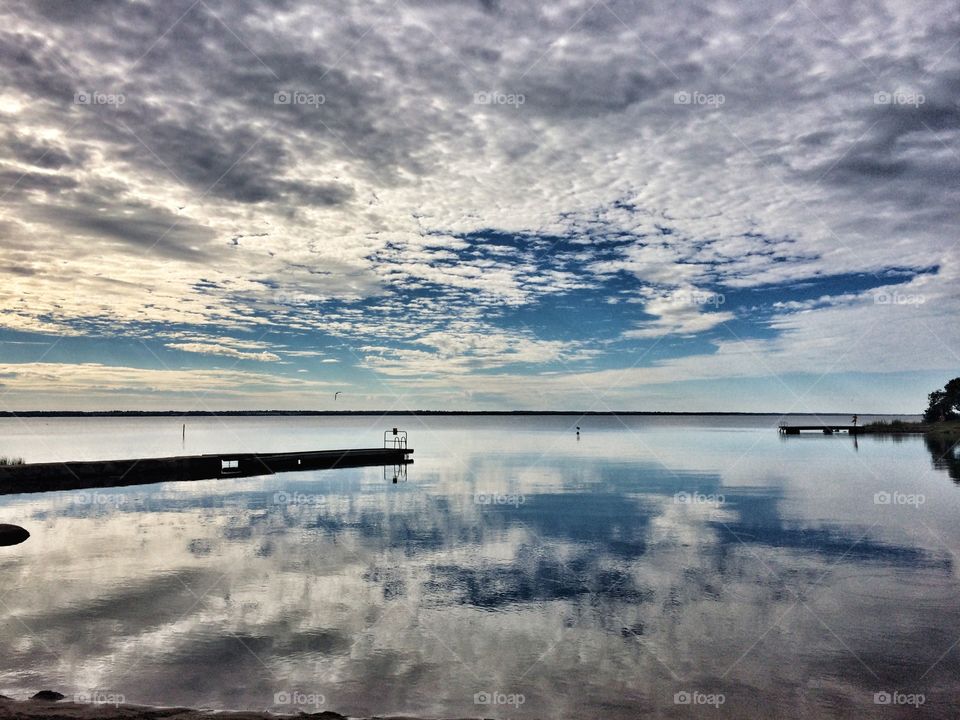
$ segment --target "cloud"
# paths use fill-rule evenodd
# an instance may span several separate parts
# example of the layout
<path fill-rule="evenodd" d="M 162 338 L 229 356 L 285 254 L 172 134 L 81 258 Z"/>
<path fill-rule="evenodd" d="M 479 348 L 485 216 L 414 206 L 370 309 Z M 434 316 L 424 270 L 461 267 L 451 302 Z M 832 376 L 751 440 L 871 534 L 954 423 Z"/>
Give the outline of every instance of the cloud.
<path fill-rule="evenodd" d="M 536 373 L 563 371 L 575 379 L 603 368 L 629 369 L 649 342 L 691 342 L 633 379 L 636 385 L 737 374 L 742 366 L 723 334 L 734 330 L 773 358 L 844 359 L 847 341 L 865 324 L 888 324 L 890 351 L 879 364 L 892 371 L 917 365 L 896 346 L 935 353 L 922 364 L 950 367 L 960 347 L 955 317 L 958 250 L 955 228 L 960 130 L 958 64 L 952 49 L 960 24 L 947 6 L 933 2 L 852 9 L 821 1 L 730 10 L 708 3 L 518 5 L 496 2 L 342 3 L 333 9 L 295 0 L 264 7 L 249 0 L 146 4 L 117 0 L 83 5 L 15 0 L 0 10 L 0 137 L 1 327 L 5 332 L 158 341 L 195 354 L 277 362 L 306 346 L 351 351 L 377 379 L 447 378 L 444 392 L 460 394 L 471 375 L 512 391 Z M 830 276 L 883 275 L 893 268 L 936 268 L 921 281 L 929 303 L 919 310 L 940 339 L 931 347 L 921 324 L 890 320 L 891 308 L 865 301 L 854 287 L 837 289 L 823 304 L 791 296 L 796 284 Z M 780 298 L 712 306 L 672 301 L 679 294 L 763 293 L 781 287 Z M 267 338 L 255 349 L 217 340 L 245 333 Z"/>
<path fill-rule="evenodd" d="M 21 134 L 15 131 L 9 131 L 4 139 L 3 148 L 7 156 L 27 166 L 33 166 L 47 170 L 58 170 L 65 166 L 73 165 L 76 161 L 64 148 L 56 144 L 49 143 L 40 138 L 33 137 L 25 133 Z"/>
<path fill-rule="evenodd" d="M 178 394 L 209 393 L 214 397 L 225 395 L 242 396 L 256 392 L 273 391 L 281 393 L 288 391 L 302 391 L 326 387 L 329 383 L 267 374 L 228 369 L 203 370 L 199 369 L 148 369 L 125 366 L 110 366 L 98 363 L 13 363 L 0 365 L 0 376 L 5 377 L 4 384 L 20 392 L 47 395 L 65 394 L 82 396 L 88 394 L 109 396 L 130 393 L 162 394 L 175 387 Z"/>
<path fill-rule="evenodd" d="M 231 357 L 246 360 L 253 360 L 265 362 L 280 361 L 280 356 L 270 352 L 248 352 L 224 345 L 208 343 L 166 343 L 165 347 L 186 352 Z"/>
<path fill-rule="evenodd" d="M 450 331 L 437 331 L 417 336 L 411 347 L 369 346 L 361 348 L 366 365 L 387 375 L 413 376 L 436 375 L 467 375 L 474 372 L 500 368 L 512 365 L 534 365 L 553 362 L 576 362 L 594 357 L 595 351 L 578 342 L 548 341 L 535 338 L 528 331 L 504 332 L 472 322 L 458 321 Z"/>

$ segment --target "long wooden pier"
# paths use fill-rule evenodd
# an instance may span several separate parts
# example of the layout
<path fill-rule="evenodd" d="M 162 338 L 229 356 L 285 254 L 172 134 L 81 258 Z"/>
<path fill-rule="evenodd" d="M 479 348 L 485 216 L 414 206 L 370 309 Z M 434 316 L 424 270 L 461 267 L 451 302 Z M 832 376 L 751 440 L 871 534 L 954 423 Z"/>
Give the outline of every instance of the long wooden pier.
<path fill-rule="evenodd" d="M 798 435 L 802 432 L 820 432 L 828 435 L 836 433 L 845 432 L 852 435 L 864 434 L 865 430 L 863 426 L 851 425 L 784 425 L 779 426 L 779 433 L 789 435 Z"/>
<path fill-rule="evenodd" d="M 0 466 L 0 495 L 125 486 L 163 482 L 266 475 L 284 472 L 374 466 L 408 465 L 414 461 L 408 456 L 414 452 L 404 445 L 395 447 L 278 453 L 243 453 L 95 461 L 40 463 Z"/>

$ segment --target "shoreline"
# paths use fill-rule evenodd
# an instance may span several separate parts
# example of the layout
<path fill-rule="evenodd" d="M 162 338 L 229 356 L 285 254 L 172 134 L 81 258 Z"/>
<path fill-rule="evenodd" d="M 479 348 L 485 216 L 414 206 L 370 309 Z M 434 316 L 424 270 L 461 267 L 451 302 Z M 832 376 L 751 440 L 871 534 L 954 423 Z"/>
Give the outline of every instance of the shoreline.
<path fill-rule="evenodd" d="M 805 413 L 718 411 L 588 411 L 566 410 L 493 410 L 489 411 L 405 410 L 241 410 L 233 411 L 139 411 L 113 410 L 109 411 L 0 411 L 0 418 L 39 418 L 136 417 L 310 417 L 341 416 L 562 416 L 604 416 L 608 417 L 625 416 L 688 416 L 803 417 L 837 416 L 852 415 L 848 412 L 835 412 Z M 879 417 L 920 417 L 921 413 L 881 413 L 859 412 L 860 416 Z"/>
<path fill-rule="evenodd" d="M 945 421 L 933 423 L 894 421 L 890 423 L 882 422 L 875 422 L 864 425 L 860 434 L 883 435 L 895 435 L 960 436 L 960 421 Z"/>
<path fill-rule="evenodd" d="M 347 716 L 331 711 L 309 713 L 295 710 L 289 714 L 278 714 L 266 711 L 207 710 L 179 707 L 160 707 L 123 704 L 78 703 L 67 699 L 53 700 L 40 699 L 18 700 L 0 695 L 0 720 L 215 720 L 286 720 L 290 718 L 308 717 L 320 720 L 350 720 Z M 371 717 L 370 720 L 421 720 L 410 716 Z"/>

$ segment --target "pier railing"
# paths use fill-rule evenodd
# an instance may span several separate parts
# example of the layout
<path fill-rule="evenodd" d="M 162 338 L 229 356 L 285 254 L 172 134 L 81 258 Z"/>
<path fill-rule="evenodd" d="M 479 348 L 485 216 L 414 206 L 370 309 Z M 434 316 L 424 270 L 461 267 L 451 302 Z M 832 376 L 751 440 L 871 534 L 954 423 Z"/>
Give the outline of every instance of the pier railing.
<path fill-rule="evenodd" d="M 398 430 L 398 428 L 392 428 L 392 430 L 388 430 L 384 432 L 384 449 L 407 449 L 407 432 L 403 430 Z"/>
<path fill-rule="evenodd" d="M 778 427 L 779 434 L 790 435 L 798 435 L 802 432 L 818 432 L 829 435 L 844 432 L 851 435 L 864 434 L 864 426 L 852 425 L 827 424 L 815 425 L 789 425 L 781 422 Z"/>

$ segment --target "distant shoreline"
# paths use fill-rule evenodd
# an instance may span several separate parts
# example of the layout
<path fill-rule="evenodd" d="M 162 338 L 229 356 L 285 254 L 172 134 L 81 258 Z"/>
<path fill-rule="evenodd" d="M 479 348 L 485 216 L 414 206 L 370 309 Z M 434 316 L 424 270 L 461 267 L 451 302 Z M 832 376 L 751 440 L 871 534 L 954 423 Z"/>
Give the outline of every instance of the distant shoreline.
<path fill-rule="evenodd" d="M 0 695 L 0 719 L 23 720 L 237 720 L 287 720 L 287 718 L 312 717 L 322 720 L 348 720 L 344 715 L 330 711 L 309 714 L 300 712 L 296 715 L 289 714 L 281 715 L 263 711 L 219 711 L 169 707 L 157 707 L 122 704 L 60 701 L 35 699 L 18 701 Z"/>
<path fill-rule="evenodd" d="M 585 416 L 771 416 L 775 417 L 786 416 L 811 417 L 824 416 L 853 415 L 847 412 L 825 412 L 815 413 L 785 412 L 689 411 L 588 411 L 566 410 L 558 411 L 536 410 L 491 411 L 431 410 L 261 410 L 213 411 L 117 411 L 0 411 L 0 418 L 71 417 L 291 417 L 356 416 Z M 859 411 L 858 415 L 874 417 L 919 417 L 922 413 L 872 413 Z"/>

